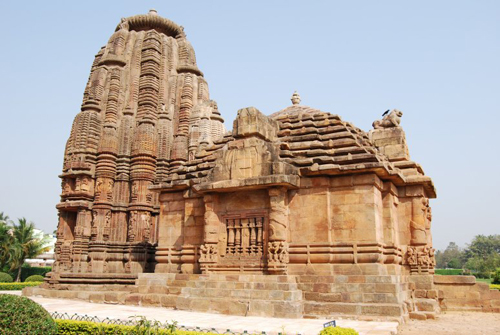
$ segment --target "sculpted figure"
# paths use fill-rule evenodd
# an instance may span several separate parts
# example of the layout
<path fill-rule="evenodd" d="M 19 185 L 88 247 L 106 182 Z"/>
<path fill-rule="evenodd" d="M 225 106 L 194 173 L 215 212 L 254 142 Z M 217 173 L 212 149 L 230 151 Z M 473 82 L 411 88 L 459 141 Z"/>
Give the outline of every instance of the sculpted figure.
<path fill-rule="evenodd" d="M 288 263 L 289 259 L 288 254 L 288 246 L 287 242 L 283 241 L 276 241 L 272 242 L 269 242 L 268 249 L 268 261 L 272 262 L 283 263 Z"/>
<path fill-rule="evenodd" d="M 429 247 L 429 257 L 430 261 L 429 265 L 433 267 L 435 267 L 436 263 L 435 258 L 435 249 L 431 247 L 430 249 Z"/>
<path fill-rule="evenodd" d="M 87 178 L 85 177 L 84 176 L 81 180 L 80 189 L 82 192 L 88 192 L 89 190 L 89 182 Z"/>
<path fill-rule="evenodd" d="M 62 180 L 62 184 L 63 194 L 66 194 L 70 192 L 71 190 L 71 186 L 69 181 L 65 178 Z"/>
<path fill-rule="evenodd" d="M 102 190 L 102 188 L 103 184 L 102 179 L 99 178 L 97 181 L 96 186 L 95 195 L 98 196 L 101 194 Z"/>
<path fill-rule="evenodd" d="M 415 248 L 413 247 L 409 247 L 407 251 L 407 260 L 408 264 L 412 265 L 416 265 L 417 263 L 417 253 Z"/>
<path fill-rule="evenodd" d="M 114 181 L 112 180 L 108 180 L 107 187 L 107 197 L 108 201 L 111 201 L 113 196 L 113 191 Z"/>
<path fill-rule="evenodd" d="M 138 187 L 136 182 L 133 182 L 131 192 L 131 199 L 133 200 L 137 200 L 138 194 Z"/>
<path fill-rule="evenodd" d="M 401 118 L 403 114 L 402 112 L 396 109 L 394 109 L 388 114 L 384 116 L 382 120 L 377 120 L 373 122 L 373 127 L 376 129 L 387 128 L 400 127 L 401 119 Z"/>
<path fill-rule="evenodd" d="M 217 246 L 214 244 L 205 244 L 200 246 L 200 261 L 204 262 L 211 261 L 215 261 L 216 257 L 218 253 Z"/>

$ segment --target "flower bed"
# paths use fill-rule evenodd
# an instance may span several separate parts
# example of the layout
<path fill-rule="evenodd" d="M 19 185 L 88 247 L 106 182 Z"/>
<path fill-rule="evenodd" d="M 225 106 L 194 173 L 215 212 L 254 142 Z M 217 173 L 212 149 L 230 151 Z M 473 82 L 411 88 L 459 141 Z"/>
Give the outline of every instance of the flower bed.
<path fill-rule="evenodd" d="M 40 285 L 43 282 L 24 282 L 22 283 L 14 282 L 12 283 L 0 283 L 0 291 L 6 291 L 21 290 L 26 287 L 31 287 Z"/>

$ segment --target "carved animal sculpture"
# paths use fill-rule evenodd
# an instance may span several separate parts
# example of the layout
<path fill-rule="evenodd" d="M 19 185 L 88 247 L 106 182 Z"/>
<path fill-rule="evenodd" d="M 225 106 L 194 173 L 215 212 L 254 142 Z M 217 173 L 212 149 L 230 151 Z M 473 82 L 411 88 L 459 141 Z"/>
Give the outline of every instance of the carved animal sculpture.
<path fill-rule="evenodd" d="M 396 127 L 400 127 L 401 119 L 401 118 L 403 114 L 401 111 L 394 109 L 389 114 L 384 116 L 382 120 L 377 120 L 373 122 L 373 126 L 375 129 L 388 128 Z"/>

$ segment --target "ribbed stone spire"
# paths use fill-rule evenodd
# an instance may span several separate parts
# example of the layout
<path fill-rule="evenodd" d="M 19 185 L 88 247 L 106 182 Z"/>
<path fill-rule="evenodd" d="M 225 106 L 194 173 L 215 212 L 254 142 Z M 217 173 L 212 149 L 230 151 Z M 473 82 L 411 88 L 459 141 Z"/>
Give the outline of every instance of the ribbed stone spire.
<path fill-rule="evenodd" d="M 61 201 L 58 206 L 60 217 L 56 250 L 57 260 L 53 271 L 112 273 L 142 273 L 148 262 L 143 251 L 156 243 L 159 205 L 157 194 L 151 191 L 150 187 L 164 180 L 173 167 L 188 164 L 202 149 L 201 140 L 205 146 L 223 135 L 225 131 L 216 103 L 209 98 L 208 85 L 197 65 L 194 51 L 181 26 L 158 15 L 157 10 L 151 9 L 148 14 L 123 18 L 105 46 L 95 56 L 88 83 L 85 89 L 81 111 L 76 115 L 66 147 L 63 168 Z M 92 250 L 100 245 L 100 252 L 108 252 L 103 243 L 117 245 L 125 256 L 108 264 Z M 139 245 L 141 256 L 136 256 L 133 247 Z M 74 241 L 71 248 L 61 246 L 68 241 Z"/>

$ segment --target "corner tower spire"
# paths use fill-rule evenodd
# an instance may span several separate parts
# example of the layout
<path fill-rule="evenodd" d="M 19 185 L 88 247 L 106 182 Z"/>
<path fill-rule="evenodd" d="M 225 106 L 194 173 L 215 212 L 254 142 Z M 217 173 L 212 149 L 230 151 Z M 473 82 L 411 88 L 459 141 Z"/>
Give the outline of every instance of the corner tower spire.
<path fill-rule="evenodd" d="M 224 132 L 223 119 L 211 116 L 218 115 L 217 106 L 209 97 L 208 85 L 197 65 L 193 48 L 186 38 L 183 27 L 158 15 L 157 10 L 151 9 L 149 13 L 121 19 L 107 44 L 96 55 L 84 94 L 81 111 L 75 118 L 64 156 L 61 202 L 57 205 L 60 216 L 56 249 L 57 259 L 54 272 L 133 273 L 147 271 L 152 261 L 152 253 L 145 252 L 155 244 L 159 209 L 157 195 L 149 190 L 153 184 L 161 182 L 168 174 L 174 160 L 177 166 L 189 163 L 200 149 L 200 141 L 210 142 Z M 109 260 L 102 257 L 110 245 L 121 255 Z M 192 110 L 201 110 L 208 116 L 201 118 L 192 116 Z M 188 154 L 188 140 L 192 153 Z"/>

